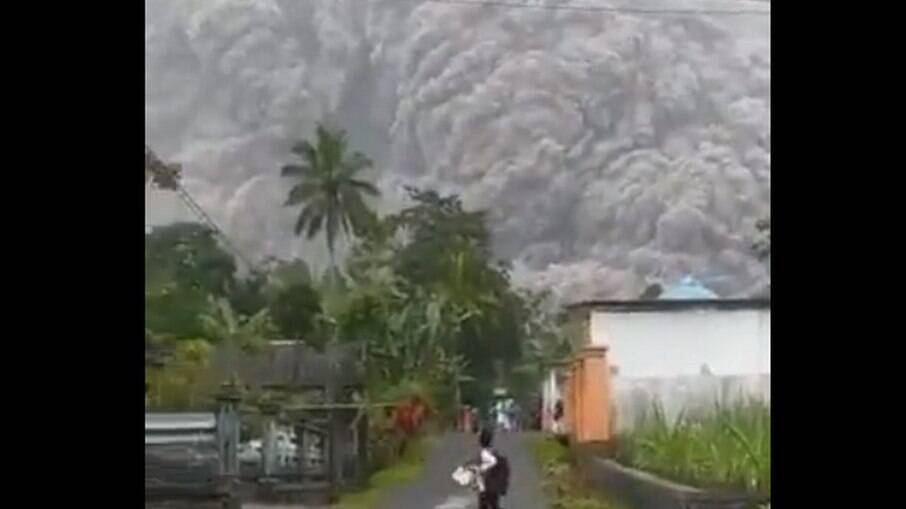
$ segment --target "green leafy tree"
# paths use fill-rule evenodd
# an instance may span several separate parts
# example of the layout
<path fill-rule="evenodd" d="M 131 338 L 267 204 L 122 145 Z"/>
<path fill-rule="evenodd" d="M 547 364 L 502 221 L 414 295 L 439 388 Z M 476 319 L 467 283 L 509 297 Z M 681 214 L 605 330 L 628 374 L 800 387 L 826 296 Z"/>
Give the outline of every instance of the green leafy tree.
<path fill-rule="evenodd" d="M 387 316 L 385 326 L 376 334 L 372 334 L 368 344 L 370 357 L 374 360 L 372 367 L 378 370 L 381 379 L 394 381 L 418 377 L 440 383 L 448 383 L 453 381 L 450 377 L 464 368 L 464 359 L 456 354 L 453 340 L 465 316 L 454 306 L 435 295 L 417 293 Z"/>
<path fill-rule="evenodd" d="M 268 289 L 269 291 L 267 274 L 256 272 L 242 279 L 238 279 L 234 284 L 232 290 L 228 296 L 229 301 L 234 310 L 241 315 L 250 316 L 269 306 Z"/>
<path fill-rule="evenodd" d="M 338 320 L 340 333 L 358 337 L 374 336 L 375 331 L 384 331 L 384 335 L 373 341 L 383 348 L 390 348 L 395 359 L 404 359 L 403 351 L 413 351 L 413 346 L 441 342 L 441 350 L 418 350 L 435 352 L 427 358 L 414 356 L 434 373 L 443 373 L 444 386 L 459 389 L 459 384 L 450 382 L 467 380 L 468 391 L 490 391 L 474 380 L 491 378 L 494 360 L 503 358 L 515 361 L 518 357 L 522 331 L 523 310 L 520 298 L 510 288 L 507 267 L 495 262 L 488 244 L 490 236 L 484 212 L 466 211 L 457 195 L 443 196 L 433 191 L 407 188 L 411 204 L 398 213 L 374 222 L 373 227 L 354 244 L 347 260 L 347 271 L 354 286 Z M 420 320 L 406 323 L 404 330 L 385 331 L 384 324 L 394 322 L 388 317 L 399 317 L 406 308 L 409 316 L 422 316 Z M 404 348 L 399 344 L 384 344 L 401 335 L 422 339 L 397 352 L 392 348 Z M 433 322 L 438 327 L 432 335 L 421 336 L 405 327 L 429 327 Z M 390 367 L 385 375 L 391 378 L 398 369 Z M 446 368 L 442 359 L 455 359 Z M 408 368 L 402 371 L 419 372 Z"/>
<path fill-rule="evenodd" d="M 310 286 L 303 283 L 297 283 L 281 291 L 270 305 L 270 310 L 274 323 L 282 336 L 287 339 L 301 339 L 311 346 L 318 348 L 323 347 L 323 338 L 314 336 L 317 325 L 317 319 L 321 312 L 320 295 Z"/>
<path fill-rule="evenodd" d="M 483 211 L 473 212 L 464 210 L 461 200 L 457 195 L 442 196 L 434 191 L 425 191 L 410 186 L 406 189 L 413 204 L 390 218 L 390 223 L 404 231 L 409 240 L 396 255 L 396 270 L 416 285 L 429 285 L 453 274 L 457 267 L 461 269 L 463 261 L 472 262 L 479 259 L 485 267 L 492 258 L 489 246 L 490 236 Z M 486 276 L 479 272 L 471 272 L 471 276 Z M 468 256 L 468 260 L 463 260 L 463 256 Z"/>
<path fill-rule="evenodd" d="M 345 133 L 341 130 L 332 131 L 321 125 L 317 126 L 315 143 L 303 140 L 293 146 L 292 153 L 300 159 L 299 163 L 284 165 L 281 170 L 281 176 L 297 179 L 289 194 L 284 206 L 302 206 L 295 227 L 296 236 L 304 234 L 309 240 L 324 230 L 330 261 L 331 273 L 335 272 L 335 241 L 341 230 L 348 235 L 358 234 L 372 222 L 373 216 L 365 201 L 363 196 L 379 196 L 379 190 L 368 181 L 357 178 L 360 172 L 372 166 L 372 162 L 360 152 L 355 151 L 350 153 Z"/>
<path fill-rule="evenodd" d="M 157 404 L 172 410 L 182 410 L 197 409 L 200 404 L 209 402 L 213 399 L 217 386 L 217 380 L 209 368 L 209 358 L 212 347 L 207 341 L 200 339 L 186 339 L 174 343 L 172 358 L 162 370 Z"/>
<path fill-rule="evenodd" d="M 174 284 L 193 289 L 198 289 L 208 294 L 219 295 L 227 295 L 233 283 L 236 265 L 232 256 L 220 247 L 212 231 L 206 227 L 197 223 L 185 222 L 155 228 L 145 239 L 145 269 L 146 281 L 157 282 L 164 279 Z"/>
<path fill-rule="evenodd" d="M 235 312 L 227 299 L 220 297 L 210 297 L 207 311 L 201 315 L 199 319 L 205 331 L 206 338 L 215 344 L 221 345 L 227 348 L 252 352 L 260 350 L 266 343 L 268 339 L 274 338 L 277 334 L 277 330 L 272 321 L 269 310 L 264 309 L 251 316 L 241 315 Z"/>
<path fill-rule="evenodd" d="M 233 257 L 221 248 L 210 230 L 196 223 L 177 223 L 156 228 L 145 238 L 145 326 L 156 334 L 171 335 L 178 338 L 200 338 L 205 334 L 197 317 L 207 309 L 207 295 L 227 296 L 237 284 L 234 277 L 236 269 Z"/>
<path fill-rule="evenodd" d="M 270 290 L 275 294 L 297 284 L 312 285 L 314 281 L 308 264 L 303 259 L 294 259 L 292 260 L 272 260 L 267 263 L 267 284 Z"/>
<path fill-rule="evenodd" d="M 413 204 L 389 220 L 404 232 L 408 240 L 401 248 L 396 249 L 393 258 L 396 273 L 403 275 L 409 283 L 443 297 L 461 310 L 468 312 L 468 320 L 463 325 L 464 338 L 471 337 L 485 344 L 496 343 L 499 347 L 502 329 L 506 328 L 507 314 L 511 299 L 507 269 L 494 261 L 489 245 L 490 235 L 484 211 L 466 211 L 457 195 L 442 196 L 433 191 L 425 191 L 410 187 L 407 191 Z M 473 354 L 477 357 L 491 352 L 478 350 Z M 488 336 L 494 337 L 496 341 L 487 341 Z"/>

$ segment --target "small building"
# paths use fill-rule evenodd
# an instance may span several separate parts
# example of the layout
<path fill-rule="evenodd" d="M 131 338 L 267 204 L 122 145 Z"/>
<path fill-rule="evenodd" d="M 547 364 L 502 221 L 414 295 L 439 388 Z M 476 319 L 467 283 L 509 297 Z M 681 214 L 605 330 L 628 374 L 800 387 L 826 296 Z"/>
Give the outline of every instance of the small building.
<path fill-rule="evenodd" d="M 766 299 L 722 299 L 693 279 L 688 278 L 661 293 L 657 300 L 580 302 L 566 307 L 581 324 L 583 351 L 597 352 L 605 358 L 606 374 L 590 380 L 586 377 L 580 385 L 583 394 L 589 392 L 589 383 L 598 399 L 590 407 L 605 406 L 607 423 L 596 436 L 607 436 L 632 426 L 636 418 L 657 400 L 670 418 L 682 410 L 713 407 L 715 401 L 732 402 L 747 398 L 770 400 L 770 301 Z M 579 402 L 584 409 L 584 420 L 589 414 L 589 403 L 570 401 L 567 406 L 573 408 L 571 419 L 574 426 Z M 558 390 L 553 377 L 548 383 L 550 391 Z M 585 373 L 581 368 L 571 367 L 572 372 Z M 564 399 L 577 399 L 574 393 Z"/>

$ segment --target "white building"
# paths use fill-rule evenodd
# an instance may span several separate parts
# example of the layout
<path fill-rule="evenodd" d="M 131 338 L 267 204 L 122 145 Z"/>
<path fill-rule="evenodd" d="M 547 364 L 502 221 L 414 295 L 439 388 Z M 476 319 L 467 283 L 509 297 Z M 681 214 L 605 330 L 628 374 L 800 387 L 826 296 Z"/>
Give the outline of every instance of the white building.
<path fill-rule="evenodd" d="M 608 347 L 607 356 L 611 371 L 611 415 L 617 431 L 631 427 L 636 417 L 656 399 L 662 404 L 669 419 L 683 409 L 689 410 L 712 407 L 716 401 L 726 402 L 748 397 L 770 400 L 770 300 L 722 300 L 693 281 L 688 280 L 664 293 L 659 300 L 622 302 L 589 302 L 569 307 L 587 310 L 590 345 Z"/>

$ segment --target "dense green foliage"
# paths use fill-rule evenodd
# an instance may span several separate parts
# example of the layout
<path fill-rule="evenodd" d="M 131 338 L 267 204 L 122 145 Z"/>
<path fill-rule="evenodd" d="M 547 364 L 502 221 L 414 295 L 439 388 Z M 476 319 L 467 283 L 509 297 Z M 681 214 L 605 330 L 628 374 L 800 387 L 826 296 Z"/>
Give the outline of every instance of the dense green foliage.
<path fill-rule="evenodd" d="M 727 405 L 717 404 L 710 411 L 694 414 L 681 413 L 670 423 L 659 403 L 654 403 L 650 411 L 644 414 L 631 430 L 617 437 L 617 458 L 624 463 L 678 481 L 705 488 L 728 488 L 770 494 L 770 406 L 763 401 L 752 400 Z"/>
<path fill-rule="evenodd" d="M 156 229 L 146 237 L 145 246 L 145 319 L 146 327 L 159 334 L 190 338 L 199 338 L 205 336 L 197 317 L 207 308 L 208 295 L 223 296 L 229 293 L 236 268 L 233 258 L 219 247 L 212 233 L 203 226 L 192 223 L 177 223 L 170 226 Z"/>
<path fill-rule="evenodd" d="M 386 383 L 395 384 L 412 376 L 434 389 L 433 396 L 451 407 L 456 399 L 480 405 L 487 401 L 494 383 L 513 384 L 528 378 L 515 367 L 528 363 L 535 366 L 524 387 L 534 389 L 544 362 L 569 351 L 552 345 L 563 345 L 556 323 L 557 316 L 545 310 L 546 296 L 535 296 L 516 291 L 510 283 L 508 268 L 493 259 L 489 246 L 490 233 L 483 213 L 465 210 L 459 198 L 409 187 L 410 204 L 399 212 L 377 220 L 354 245 L 347 263 L 350 289 L 330 313 L 337 325 L 339 339 L 367 340 L 374 365 L 371 371 L 376 386 Z M 496 380 L 495 365 L 502 362 L 512 376 L 506 380 Z"/>
<path fill-rule="evenodd" d="M 550 311 L 547 298 L 517 291 L 511 286 L 508 267 L 493 257 L 485 212 L 466 210 L 458 196 L 409 187 L 409 203 L 396 213 L 379 218 L 368 207 L 363 198 L 380 196 L 375 187 L 357 176 L 372 164 L 363 154 L 349 150 L 344 133 L 319 127 L 314 141 L 300 141 L 291 149 L 300 162 L 282 167 L 282 175 L 295 179 L 285 205 L 302 207 L 294 233 L 310 238 L 324 231 L 332 260 L 330 276 L 319 282 L 302 260 L 267 260 L 251 274 L 239 277 L 232 257 L 217 244 L 215 236 L 202 225 L 178 224 L 155 229 L 146 239 L 146 327 L 154 336 L 176 341 L 203 341 L 236 349 L 254 349 L 268 339 L 300 339 L 318 349 L 330 341 L 364 341 L 367 346 L 368 397 L 377 401 L 417 394 L 446 418 L 462 400 L 479 406 L 488 400 L 494 384 L 506 383 L 527 397 L 535 388 L 547 362 L 569 354 L 569 345 L 559 331 L 558 316 Z M 345 232 L 350 248 L 342 267 L 333 262 L 336 237 Z M 498 366 L 506 376 L 499 380 Z"/>
<path fill-rule="evenodd" d="M 321 312 L 320 296 L 312 287 L 304 283 L 296 283 L 277 293 L 269 307 L 276 326 L 286 338 L 311 338 L 316 326 L 317 317 Z"/>
<path fill-rule="evenodd" d="M 460 402 L 484 408 L 495 386 L 502 383 L 528 408 L 550 363 L 569 357 L 583 325 L 558 313 L 548 294 L 533 294 L 513 288 L 509 266 L 493 257 L 485 212 L 466 209 L 458 196 L 408 187 L 408 203 L 399 212 L 380 217 L 367 206 L 366 197 L 379 198 L 378 188 L 358 176 L 372 164 L 363 154 L 350 150 L 344 133 L 318 126 L 315 141 L 300 141 L 291 148 L 298 163 L 285 165 L 280 174 L 293 179 L 285 205 L 301 208 L 293 233 L 311 239 L 323 232 L 331 262 L 327 276 L 315 276 L 302 260 L 267 260 L 250 274 L 239 276 L 233 256 L 220 246 L 213 232 L 196 223 L 178 223 L 154 229 L 145 239 L 145 293 L 146 359 L 163 347 L 170 352 L 162 369 L 150 362 L 151 404 L 161 407 L 195 408 L 207 400 L 222 380 L 208 368 L 212 349 L 231 355 L 261 349 L 268 339 L 298 339 L 318 349 L 330 342 L 364 342 L 366 353 L 366 402 L 397 402 L 417 396 L 434 418 L 451 419 Z M 682 415 L 671 424 L 657 405 L 629 432 L 618 436 L 617 455 L 624 462 L 675 480 L 705 487 L 737 488 L 770 493 L 770 408 L 765 404 L 753 402 L 729 407 L 718 406 L 707 415 Z M 554 507 L 600 509 L 615 507 L 576 483 L 563 445 L 543 439 L 535 445 Z M 407 437 L 394 430 L 394 419 L 372 405 L 369 412 L 371 450 L 388 466 L 406 452 Z M 367 507 L 384 487 L 415 475 L 420 465 L 416 448 L 402 462 L 371 478 L 373 489 L 344 501 L 344 507 Z M 758 224 L 762 236 L 753 247 L 764 259 L 770 256 L 770 220 Z M 335 261 L 336 240 L 343 232 L 350 247 L 341 267 Z M 157 176 L 156 185 L 169 189 L 175 178 L 170 170 Z M 662 289 L 651 286 L 641 297 L 656 298 Z"/>

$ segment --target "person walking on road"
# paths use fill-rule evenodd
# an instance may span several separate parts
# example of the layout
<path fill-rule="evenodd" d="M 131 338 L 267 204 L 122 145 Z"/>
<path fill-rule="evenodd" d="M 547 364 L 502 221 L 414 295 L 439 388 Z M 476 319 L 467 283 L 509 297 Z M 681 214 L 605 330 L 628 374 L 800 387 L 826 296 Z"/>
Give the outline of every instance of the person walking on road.
<path fill-rule="evenodd" d="M 508 460 L 492 448 L 493 434 L 490 429 L 483 429 L 479 436 L 479 444 L 480 448 L 478 469 L 479 484 L 478 482 L 479 492 L 478 509 L 500 509 L 500 497 L 506 494 L 509 482 L 509 467 Z"/>
<path fill-rule="evenodd" d="M 479 434 L 479 453 L 477 461 L 473 459 L 457 468 L 452 474 L 453 480 L 463 486 L 470 486 L 478 492 L 478 509 L 500 509 L 500 498 L 507 494 L 509 482 L 509 460 L 492 448 L 493 434 L 491 429 L 483 428 Z"/>

